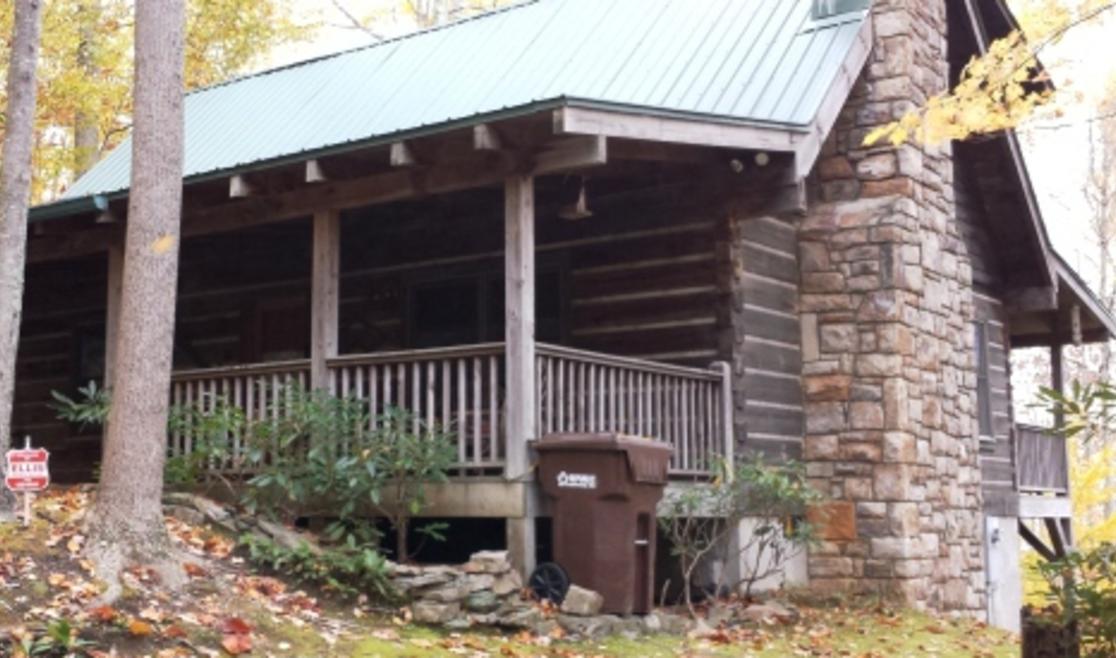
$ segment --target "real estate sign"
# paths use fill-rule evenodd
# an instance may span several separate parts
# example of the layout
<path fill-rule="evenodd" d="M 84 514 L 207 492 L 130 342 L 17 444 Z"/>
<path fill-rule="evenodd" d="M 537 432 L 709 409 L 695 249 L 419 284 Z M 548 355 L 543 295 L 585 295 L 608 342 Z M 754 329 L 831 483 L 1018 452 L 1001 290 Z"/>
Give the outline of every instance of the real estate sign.
<path fill-rule="evenodd" d="M 48 464 L 49 458 L 49 452 L 41 448 L 31 449 L 28 441 L 27 448 L 10 450 L 6 452 L 5 486 L 11 491 L 24 493 L 40 491 L 45 489 L 49 486 L 50 480 Z"/>

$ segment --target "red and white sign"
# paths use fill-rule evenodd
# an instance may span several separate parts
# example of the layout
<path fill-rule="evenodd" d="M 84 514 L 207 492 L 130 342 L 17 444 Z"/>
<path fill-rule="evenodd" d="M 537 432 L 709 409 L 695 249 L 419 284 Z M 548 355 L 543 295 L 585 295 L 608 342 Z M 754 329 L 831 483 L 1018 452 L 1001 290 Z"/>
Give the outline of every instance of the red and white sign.
<path fill-rule="evenodd" d="M 29 448 L 9 450 L 6 454 L 5 485 L 13 492 L 32 492 L 44 490 L 50 485 L 50 479 L 48 466 L 49 452 L 41 448 L 33 449 Z"/>

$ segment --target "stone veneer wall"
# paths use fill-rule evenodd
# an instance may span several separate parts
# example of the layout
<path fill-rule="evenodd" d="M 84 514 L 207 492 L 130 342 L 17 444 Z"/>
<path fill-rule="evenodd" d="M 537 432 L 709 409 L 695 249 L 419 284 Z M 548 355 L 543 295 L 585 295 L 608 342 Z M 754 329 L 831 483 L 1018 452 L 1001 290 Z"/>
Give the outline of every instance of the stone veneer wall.
<path fill-rule="evenodd" d="M 950 147 L 862 147 L 863 136 L 874 126 L 897 117 L 947 85 L 945 0 L 875 0 L 873 11 L 875 42 L 873 53 L 820 157 L 811 191 L 815 198 L 799 229 L 800 304 L 806 428 L 803 451 L 813 483 L 834 499 L 824 542 L 809 556 L 811 583 L 826 589 L 868 589 L 895 594 L 916 607 L 981 614 L 984 605 L 979 448 L 975 430 L 975 376 L 972 357 L 972 271 L 955 219 Z"/>

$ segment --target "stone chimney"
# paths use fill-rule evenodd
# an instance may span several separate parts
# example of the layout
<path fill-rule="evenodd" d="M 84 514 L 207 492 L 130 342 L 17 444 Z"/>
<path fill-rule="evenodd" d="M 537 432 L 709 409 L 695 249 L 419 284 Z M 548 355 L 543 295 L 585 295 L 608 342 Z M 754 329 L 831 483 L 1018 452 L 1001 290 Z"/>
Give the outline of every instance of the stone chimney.
<path fill-rule="evenodd" d="M 976 431 L 970 264 L 955 219 L 950 146 L 862 146 L 864 136 L 875 126 L 899 117 L 948 85 L 946 0 L 877 0 L 873 3 L 874 49 L 867 66 L 831 134 L 812 177 L 812 205 L 798 232 L 804 397 L 806 422 L 803 454 L 813 483 L 833 500 L 823 542 L 809 557 L 810 582 L 823 589 L 876 591 L 896 595 L 915 607 L 982 614 L 984 605 L 980 477 Z"/>

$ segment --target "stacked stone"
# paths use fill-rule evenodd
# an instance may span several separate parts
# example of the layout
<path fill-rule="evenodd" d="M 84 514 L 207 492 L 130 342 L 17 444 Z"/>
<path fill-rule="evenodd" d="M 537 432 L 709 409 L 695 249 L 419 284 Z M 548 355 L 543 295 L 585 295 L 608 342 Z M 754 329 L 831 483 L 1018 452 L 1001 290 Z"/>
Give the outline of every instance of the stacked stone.
<path fill-rule="evenodd" d="M 819 159 L 812 192 L 816 198 L 799 230 L 800 303 L 806 428 L 803 451 L 813 483 L 833 500 L 825 541 L 809 555 L 810 580 L 815 586 L 832 589 L 868 589 L 896 594 L 913 606 L 978 614 L 983 608 L 984 577 L 980 535 L 981 499 L 975 416 L 975 374 L 973 365 L 971 268 L 955 219 L 950 147 L 862 145 L 865 135 L 877 125 L 899 117 L 948 85 L 945 1 L 878 0 L 873 4 L 874 51 Z"/>
<path fill-rule="evenodd" d="M 413 617 L 416 622 L 466 628 L 475 624 L 492 625 L 502 617 L 512 616 L 532 606 L 520 596 L 522 581 L 518 573 L 511 565 L 506 551 L 483 551 L 474 554 L 468 563 L 460 567 L 440 565 L 429 566 L 411 565 L 392 565 L 391 580 L 399 594 L 410 600 Z"/>
<path fill-rule="evenodd" d="M 466 564 L 461 566 L 429 565 L 391 565 L 391 580 L 399 594 L 408 599 L 414 621 L 454 630 L 463 630 L 474 626 L 526 630 L 538 635 L 552 635 L 557 632 L 585 637 L 619 634 L 633 637 L 647 633 L 681 633 L 689 629 L 688 620 L 682 616 L 660 612 L 641 617 L 622 617 L 600 613 L 604 598 L 598 593 L 573 584 L 559 609 L 541 605 L 522 589 L 522 581 L 511 565 L 506 551 L 482 551 L 474 554 Z"/>

